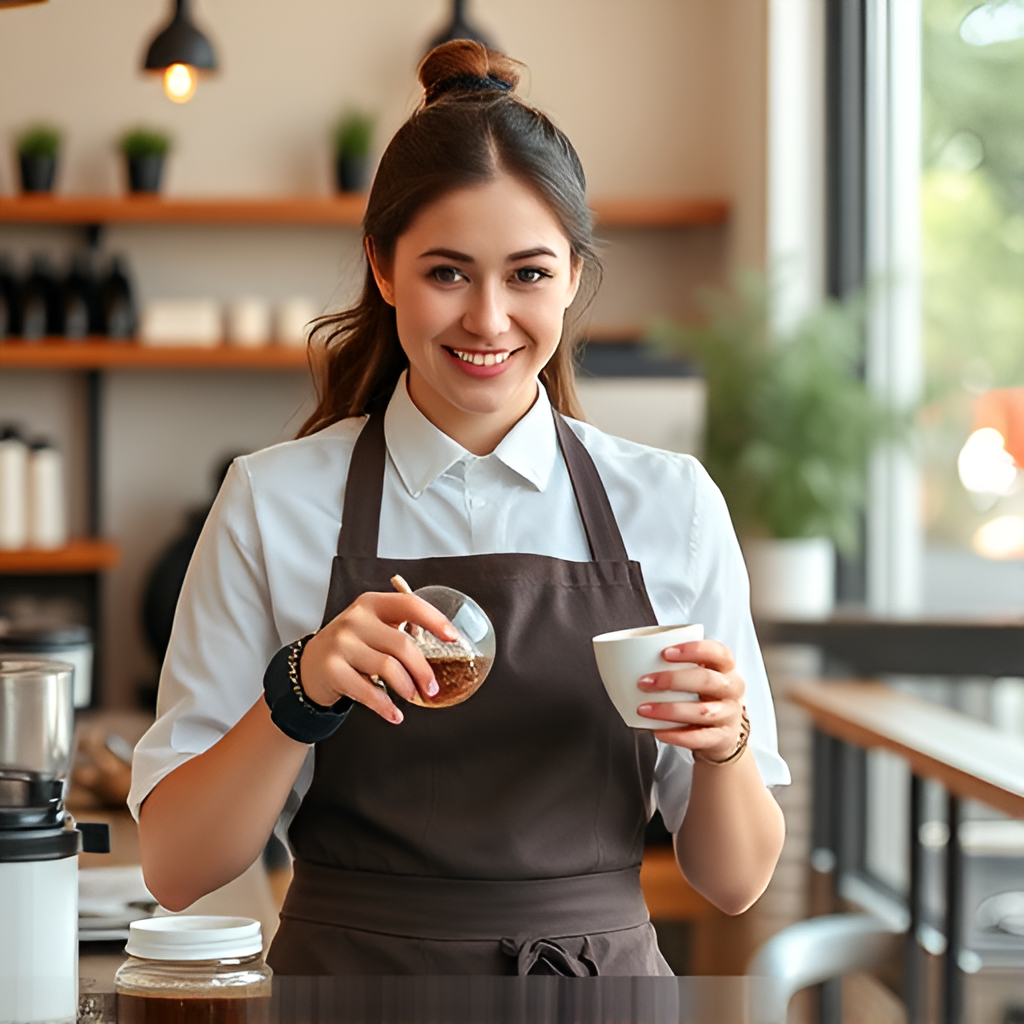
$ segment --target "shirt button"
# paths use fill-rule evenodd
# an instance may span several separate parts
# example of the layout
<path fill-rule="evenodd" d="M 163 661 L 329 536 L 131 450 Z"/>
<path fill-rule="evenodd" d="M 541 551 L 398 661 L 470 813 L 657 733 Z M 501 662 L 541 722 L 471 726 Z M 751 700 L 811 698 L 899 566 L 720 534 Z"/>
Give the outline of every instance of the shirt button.
<path fill-rule="evenodd" d="M 469 503 L 471 508 L 474 509 L 485 507 L 487 503 L 485 499 L 480 497 L 472 497 Z"/>

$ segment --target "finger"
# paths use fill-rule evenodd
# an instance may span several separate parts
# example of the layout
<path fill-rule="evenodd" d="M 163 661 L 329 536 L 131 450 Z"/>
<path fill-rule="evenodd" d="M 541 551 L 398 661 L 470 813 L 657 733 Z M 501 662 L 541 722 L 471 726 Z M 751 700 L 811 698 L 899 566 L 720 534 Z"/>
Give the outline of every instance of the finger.
<path fill-rule="evenodd" d="M 344 694 L 359 702 L 392 724 L 400 724 L 405 717 L 392 701 L 385 688 L 375 684 L 350 665 L 345 665 L 339 673 L 338 682 Z"/>
<path fill-rule="evenodd" d="M 675 722 L 683 726 L 705 728 L 723 728 L 732 726 L 739 718 L 739 710 L 732 702 L 708 701 L 687 701 L 685 702 L 656 702 L 639 704 L 637 711 L 640 716 L 656 720 Z"/>
<path fill-rule="evenodd" d="M 395 627 L 404 622 L 411 622 L 423 627 L 442 639 L 451 642 L 458 639 L 458 632 L 446 617 L 437 609 L 421 598 L 413 594 L 387 593 L 367 593 L 360 600 L 364 600 L 380 620 Z"/>
<path fill-rule="evenodd" d="M 641 677 L 636 685 L 643 691 L 649 692 L 673 690 L 697 694 L 708 699 L 727 699 L 734 694 L 729 678 L 716 671 L 702 667 L 679 669 L 654 673 Z"/>
<path fill-rule="evenodd" d="M 694 751 L 726 751 L 726 755 L 735 745 L 734 731 L 727 728 L 705 728 L 686 726 L 678 728 L 659 729 L 654 733 L 659 741 Z"/>
<path fill-rule="evenodd" d="M 440 689 L 432 669 L 420 649 L 409 635 L 393 627 L 377 621 L 368 625 L 365 637 L 366 649 L 353 664 L 368 675 L 376 675 L 383 679 L 406 700 L 414 700 L 417 690 L 427 698 L 435 697 Z"/>
<path fill-rule="evenodd" d="M 718 641 L 705 639 L 676 645 L 665 648 L 662 654 L 663 659 L 670 662 L 692 662 L 723 673 L 731 672 L 735 667 L 735 660 L 730 649 Z"/>

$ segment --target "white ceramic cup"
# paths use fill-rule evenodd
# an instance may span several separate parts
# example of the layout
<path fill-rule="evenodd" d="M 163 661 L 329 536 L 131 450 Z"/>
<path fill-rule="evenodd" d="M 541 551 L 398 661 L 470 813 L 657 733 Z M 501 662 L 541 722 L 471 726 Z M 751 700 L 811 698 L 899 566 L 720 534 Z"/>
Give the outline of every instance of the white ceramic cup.
<path fill-rule="evenodd" d="M 592 641 L 599 673 L 610 698 L 626 724 L 630 727 L 655 730 L 673 728 L 673 723 L 642 717 L 636 712 L 640 703 L 661 703 L 697 700 L 697 695 L 691 692 L 671 691 L 644 691 L 638 687 L 641 676 L 682 668 L 694 667 L 693 663 L 667 662 L 661 654 L 668 647 L 705 638 L 703 624 L 651 626 L 623 630 L 597 635 Z"/>

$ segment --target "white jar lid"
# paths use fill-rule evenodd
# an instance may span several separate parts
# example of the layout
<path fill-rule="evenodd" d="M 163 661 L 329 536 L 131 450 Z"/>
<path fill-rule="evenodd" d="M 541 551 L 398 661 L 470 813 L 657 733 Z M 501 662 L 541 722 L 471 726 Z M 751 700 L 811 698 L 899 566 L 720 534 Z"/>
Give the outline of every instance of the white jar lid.
<path fill-rule="evenodd" d="M 262 952 L 261 924 L 257 920 L 241 917 L 181 915 L 177 916 L 155 917 L 130 923 L 126 952 L 132 956 L 156 960 L 189 961 L 226 959 L 251 956 Z"/>

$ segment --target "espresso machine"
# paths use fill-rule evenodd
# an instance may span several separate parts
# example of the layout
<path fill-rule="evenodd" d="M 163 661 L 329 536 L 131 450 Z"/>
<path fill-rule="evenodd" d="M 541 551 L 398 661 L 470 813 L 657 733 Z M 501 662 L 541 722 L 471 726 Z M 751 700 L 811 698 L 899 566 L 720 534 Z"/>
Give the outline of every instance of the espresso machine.
<path fill-rule="evenodd" d="M 73 665 L 39 659 L 0 659 L 0 1022 L 16 1024 L 61 1024 L 76 1021 L 78 1000 L 78 852 L 109 852 L 107 825 L 77 825 L 64 808 L 73 751 Z"/>

